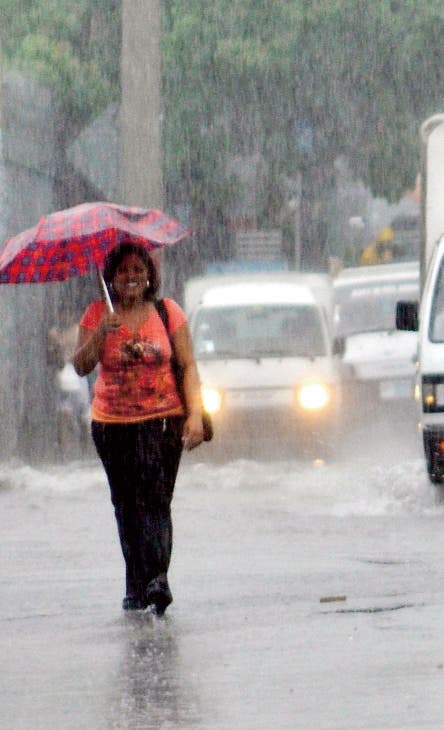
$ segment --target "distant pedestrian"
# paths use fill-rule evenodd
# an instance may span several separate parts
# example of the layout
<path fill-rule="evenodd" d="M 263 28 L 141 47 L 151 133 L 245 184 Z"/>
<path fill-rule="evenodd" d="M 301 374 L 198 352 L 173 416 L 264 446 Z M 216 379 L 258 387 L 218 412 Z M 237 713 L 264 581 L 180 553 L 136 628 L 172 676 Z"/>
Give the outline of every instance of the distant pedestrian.
<path fill-rule="evenodd" d="M 365 248 L 362 253 L 360 259 L 360 265 L 373 265 L 387 263 L 391 263 L 393 260 L 393 240 L 394 236 L 392 228 L 389 225 L 380 230 L 375 241 Z"/>
<path fill-rule="evenodd" d="M 88 382 L 80 377 L 75 371 L 72 362 L 72 358 L 75 350 L 78 333 L 78 325 L 72 321 L 72 315 L 65 310 L 61 315 L 62 325 L 58 327 L 54 326 L 49 330 L 47 338 L 48 356 L 48 364 L 55 389 L 56 417 L 57 421 L 57 441 L 59 456 L 65 461 L 71 461 L 85 455 L 88 451 L 88 432 L 90 397 Z"/>

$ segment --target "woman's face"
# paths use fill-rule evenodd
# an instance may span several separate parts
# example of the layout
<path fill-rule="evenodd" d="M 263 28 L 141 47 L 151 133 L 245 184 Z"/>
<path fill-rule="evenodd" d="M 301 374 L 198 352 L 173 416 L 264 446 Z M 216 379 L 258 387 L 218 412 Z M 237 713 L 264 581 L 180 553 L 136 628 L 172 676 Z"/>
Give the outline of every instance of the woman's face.
<path fill-rule="evenodd" d="M 142 300 L 147 286 L 148 270 L 142 259 L 136 254 L 128 254 L 122 260 L 116 270 L 113 280 L 114 290 L 121 301 L 129 301 Z"/>

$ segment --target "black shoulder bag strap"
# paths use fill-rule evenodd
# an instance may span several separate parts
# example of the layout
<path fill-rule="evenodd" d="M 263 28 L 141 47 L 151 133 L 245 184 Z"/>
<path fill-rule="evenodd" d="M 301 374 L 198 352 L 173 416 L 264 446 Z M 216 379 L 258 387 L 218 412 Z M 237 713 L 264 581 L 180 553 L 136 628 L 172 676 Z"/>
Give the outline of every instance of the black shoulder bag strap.
<path fill-rule="evenodd" d="M 169 338 L 171 343 L 171 338 L 169 330 L 169 320 L 168 313 L 167 309 L 165 305 L 164 299 L 155 299 L 155 306 L 163 325 L 167 332 Z M 171 344 L 173 347 L 172 343 Z"/>
<path fill-rule="evenodd" d="M 177 360 L 174 345 L 169 328 L 169 318 L 167 309 L 165 304 L 164 299 L 157 299 L 155 302 L 155 306 L 164 327 L 168 335 L 172 351 L 172 355 L 171 362 L 177 385 L 184 407 L 186 406 L 183 394 L 182 381 L 182 374 L 180 366 Z"/>
<path fill-rule="evenodd" d="M 171 362 L 178 389 L 185 409 L 186 407 L 183 391 L 182 378 L 182 370 L 177 360 L 174 345 L 169 328 L 169 320 L 167 308 L 163 299 L 156 299 L 154 303 L 159 316 L 168 335 L 172 351 L 172 357 Z M 202 416 L 204 435 L 204 441 L 210 441 L 213 437 L 213 427 L 210 415 L 203 411 Z"/>

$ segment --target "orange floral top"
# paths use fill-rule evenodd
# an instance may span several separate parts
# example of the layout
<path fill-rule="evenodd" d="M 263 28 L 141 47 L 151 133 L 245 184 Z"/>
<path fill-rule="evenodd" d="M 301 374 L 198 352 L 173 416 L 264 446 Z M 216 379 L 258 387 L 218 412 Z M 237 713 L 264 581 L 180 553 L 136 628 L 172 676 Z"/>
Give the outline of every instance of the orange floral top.
<path fill-rule="evenodd" d="M 183 409 L 170 362 L 172 352 L 168 334 L 156 310 L 153 310 L 143 323 L 136 335 L 123 325 L 118 330 L 107 334 L 95 384 L 91 412 L 92 420 L 109 423 L 129 423 L 150 419 L 183 414 Z M 94 301 L 89 305 L 80 322 L 80 326 L 93 330 L 97 328 L 105 311 L 105 304 L 101 301 Z M 169 328 L 172 334 L 187 321 L 185 314 L 178 304 L 170 299 L 164 299 L 168 314 Z"/>

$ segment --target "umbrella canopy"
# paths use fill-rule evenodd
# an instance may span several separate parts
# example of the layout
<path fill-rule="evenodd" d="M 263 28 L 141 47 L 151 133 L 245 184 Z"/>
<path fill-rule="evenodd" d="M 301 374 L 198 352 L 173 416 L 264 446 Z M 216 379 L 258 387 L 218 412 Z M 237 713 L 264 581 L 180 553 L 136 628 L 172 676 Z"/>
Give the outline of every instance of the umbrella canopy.
<path fill-rule="evenodd" d="M 175 244 L 190 235 L 190 230 L 160 210 L 125 206 L 104 202 L 86 203 L 42 217 L 37 225 L 8 240 L 0 256 L 0 283 L 38 283 L 65 280 L 86 274 L 96 267 L 102 268 L 107 253 L 118 244 L 124 241 L 145 246 L 149 251 Z"/>

